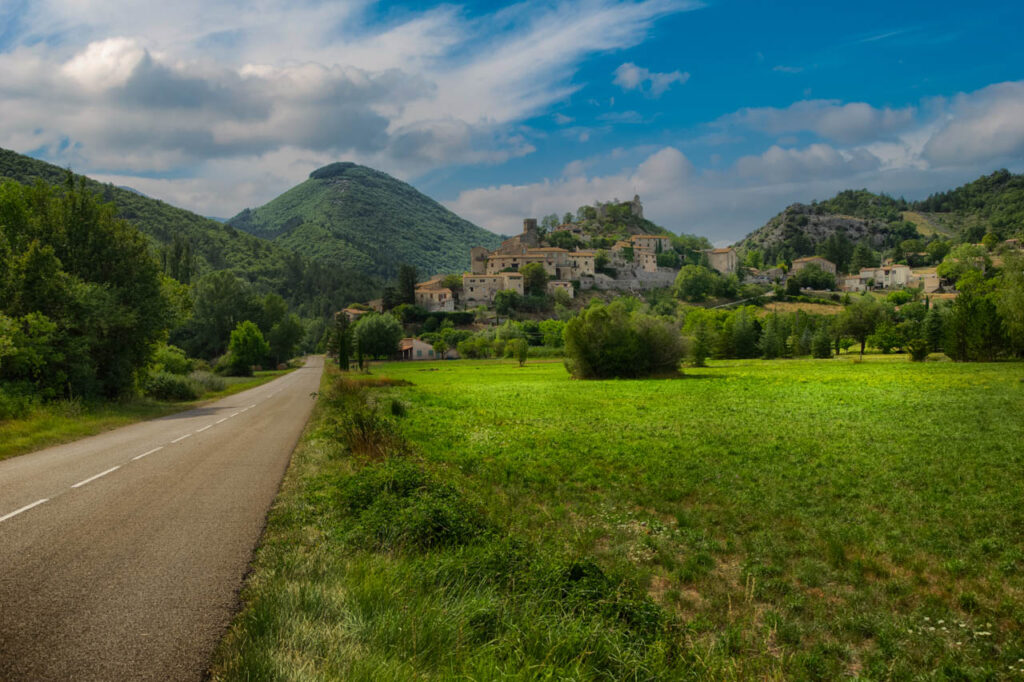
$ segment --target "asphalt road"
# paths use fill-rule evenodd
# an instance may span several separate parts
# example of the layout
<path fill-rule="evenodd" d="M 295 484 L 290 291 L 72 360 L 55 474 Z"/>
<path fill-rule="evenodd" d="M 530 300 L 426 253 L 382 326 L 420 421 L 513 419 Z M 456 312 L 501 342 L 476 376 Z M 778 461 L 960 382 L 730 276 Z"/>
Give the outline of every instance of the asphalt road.
<path fill-rule="evenodd" d="M 268 383 L 210 405 L 0 462 L 0 681 L 9 682 L 28 680 L 197 680 L 205 675 L 213 652 L 237 608 L 237 594 L 293 450 L 312 409 L 322 370 L 322 358 L 314 357 L 303 368 Z"/>

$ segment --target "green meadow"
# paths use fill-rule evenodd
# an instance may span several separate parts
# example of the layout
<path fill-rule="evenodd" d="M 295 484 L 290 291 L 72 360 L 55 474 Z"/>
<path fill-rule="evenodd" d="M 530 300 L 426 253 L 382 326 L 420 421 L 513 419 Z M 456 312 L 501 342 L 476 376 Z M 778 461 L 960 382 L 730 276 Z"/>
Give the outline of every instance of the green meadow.
<path fill-rule="evenodd" d="M 961 364 L 869 356 L 864 359 L 715 361 L 678 379 L 573 381 L 560 363 L 498 361 L 384 364 L 344 382 L 336 370 L 325 374 L 320 404 L 288 473 L 243 595 L 245 605 L 217 654 L 215 680 L 411 679 L 1024 679 L 1024 364 Z"/>

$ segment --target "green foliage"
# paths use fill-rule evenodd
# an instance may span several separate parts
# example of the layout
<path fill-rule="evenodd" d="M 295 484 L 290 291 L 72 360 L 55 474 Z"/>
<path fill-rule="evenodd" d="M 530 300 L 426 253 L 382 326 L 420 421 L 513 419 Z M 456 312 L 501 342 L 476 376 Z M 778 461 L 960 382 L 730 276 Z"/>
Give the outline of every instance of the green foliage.
<path fill-rule="evenodd" d="M 547 347 L 560 348 L 564 346 L 564 331 L 566 324 L 564 321 L 555 319 L 548 319 L 539 322 L 539 331 L 542 337 L 542 344 Z"/>
<path fill-rule="evenodd" d="M 929 352 L 928 342 L 920 338 L 916 338 L 908 341 L 906 345 L 910 355 L 911 361 L 916 362 L 923 362 L 928 358 Z"/>
<path fill-rule="evenodd" d="M 183 401 L 195 400 L 201 395 L 202 389 L 186 376 L 166 371 L 154 371 L 147 377 L 144 388 L 146 395 L 160 400 Z"/>
<path fill-rule="evenodd" d="M 995 304 L 1000 315 L 1007 340 L 1014 353 L 1019 356 L 1024 355 L 1024 254 L 1019 251 L 1005 253 L 1004 262 L 995 298 Z"/>
<path fill-rule="evenodd" d="M 702 319 L 696 328 L 693 341 L 691 348 L 691 359 L 693 367 L 702 367 L 706 366 L 706 360 L 711 351 L 711 334 L 706 321 Z"/>
<path fill-rule="evenodd" d="M 228 348 L 228 372 L 235 376 L 251 376 L 253 366 L 262 362 L 268 355 L 270 348 L 256 324 L 247 320 L 239 323 L 231 333 Z"/>
<path fill-rule="evenodd" d="M 639 312 L 629 313 L 622 301 L 616 301 L 607 306 L 598 303 L 591 306 L 567 324 L 565 331 L 566 366 L 574 377 L 585 379 L 618 377 L 631 378 L 678 372 L 684 349 L 679 331 L 670 324 Z"/>
<path fill-rule="evenodd" d="M 522 301 L 522 297 L 514 290 L 502 290 L 495 293 L 493 302 L 496 312 L 500 315 L 509 315 L 519 307 Z"/>
<path fill-rule="evenodd" d="M 404 263 L 399 266 L 397 289 L 399 302 L 403 304 L 415 305 L 415 293 L 418 276 L 416 267 Z"/>
<path fill-rule="evenodd" d="M 171 311 L 158 267 L 142 234 L 123 221 L 115 219 L 113 206 L 100 204 L 80 183 L 57 190 L 41 183 L 28 187 L 8 181 L 0 184 L 0 313 L 8 317 L 7 327 L 16 327 L 7 357 L 0 365 L 0 380 L 32 382 L 43 397 L 104 395 L 115 396 L 132 390 L 139 372 L 148 364 L 158 340 L 165 335 Z"/>
<path fill-rule="evenodd" d="M 1007 344 L 997 306 L 998 294 L 995 289 L 995 282 L 986 279 L 975 269 L 964 273 L 957 282 L 958 295 L 951 305 L 950 312 L 945 321 L 946 338 L 945 353 L 956 361 L 994 360 Z"/>
<path fill-rule="evenodd" d="M 548 276 L 542 263 L 527 263 L 521 267 L 519 271 L 523 276 L 524 293 L 528 295 L 537 296 L 545 296 Z"/>
<path fill-rule="evenodd" d="M 675 292 L 680 299 L 693 302 L 700 302 L 713 293 L 716 281 L 716 273 L 707 267 L 696 265 L 687 265 L 680 269 L 675 281 Z"/>
<path fill-rule="evenodd" d="M 397 351 L 399 342 L 405 336 L 402 326 L 393 316 L 371 313 L 361 317 L 355 327 L 355 339 L 358 350 L 366 357 L 375 358 L 387 358 L 391 356 Z"/>
<path fill-rule="evenodd" d="M 815 206 L 816 213 L 827 213 L 851 216 L 861 218 L 879 220 L 887 223 L 902 220 L 901 212 L 907 210 L 907 202 L 901 199 L 897 200 L 885 195 L 876 194 L 864 189 L 860 190 L 846 190 L 839 193 L 833 198 L 819 202 Z"/>
<path fill-rule="evenodd" d="M 187 357 L 183 350 L 175 346 L 162 344 L 156 348 L 152 362 L 153 369 L 157 371 L 164 371 L 172 374 L 185 375 L 189 373 L 192 369 L 192 362 Z"/>
<path fill-rule="evenodd" d="M 872 334 L 883 317 L 884 310 L 874 297 L 866 294 L 859 297 L 844 309 L 838 320 L 839 328 L 843 334 L 852 337 L 859 343 L 861 348 L 860 352 L 863 356 L 868 336 Z"/>
<path fill-rule="evenodd" d="M 983 272 L 992 267 L 992 262 L 985 248 L 972 244 L 962 244 L 953 248 L 937 268 L 938 275 L 956 282 L 967 273 L 972 271 Z"/>
<path fill-rule="evenodd" d="M 795 279 L 798 283 L 799 287 L 809 288 L 817 290 L 834 290 L 836 287 L 835 277 L 830 273 L 823 270 L 820 266 L 815 263 L 811 263 L 803 267 L 794 275 L 787 282 Z"/>
<path fill-rule="evenodd" d="M 518 338 L 510 340 L 507 346 L 507 350 L 518 362 L 520 367 L 521 366 L 525 365 L 528 355 L 528 344 L 526 340 L 522 338 Z"/>
<path fill-rule="evenodd" d="M 289 314 L 274 325 L 266 336 L 269 346 L 269 356 L 273 361 L 275 365 L 285 362 L 292 358 L 299 343 L 306 334 L 306 329 L 301 319 L 296 314 Z"/>
<path fill-rule="evenodd" d="M 814 358 L 821 359 L 832 358 L 832 337 L 828 324 L 822 323 L 815 332 L 812 339 L 811 349 L 811 353 Z"/>

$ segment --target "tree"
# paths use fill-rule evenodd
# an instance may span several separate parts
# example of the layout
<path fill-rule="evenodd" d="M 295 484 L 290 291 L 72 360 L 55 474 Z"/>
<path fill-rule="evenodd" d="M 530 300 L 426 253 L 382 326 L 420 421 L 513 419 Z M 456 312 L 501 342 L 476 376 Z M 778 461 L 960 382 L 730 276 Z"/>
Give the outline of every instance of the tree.
<path fill-rule="evenodd" d="M 434 352 L 436 357 L 440 359 L 444 359 L 446 354 L 449 349 L 449 345 L 444 339 L 438 339 L 432 344 L 432 348 Z"/>
<path fill-rule="evenodd" d="M 1018 355 L 1024 354 L 1024 255 L 1019 251 L 1012 251 L 1004 254 L 1004 262 L 996 291 L 995 302 L 1009 343 L 1014 353 Z"/>
<path fill-rule="evenodd" d="M 711 340 L 711 334 L 706 319 L 701 319 L 696 328 L 691 351 L 692 363 L 693 367 L 702 367 L 706 366 L 706 359 L 710 352 Z"/>
<path fill-rule="evenodd" d="M 930 352 L 939 352 L 943 351 L 945 334 L 943 316 L 941 312 L 934 304 L 927 312 L 923 323 L 925 339 Z"/>
<path fill-rule="evenodd" d="M 116 218 L 113 205 L 103 204 L 80 184 L 76 186 L 69 178 L 68 186 L 58 189 L 40 183 L 30 188 L 11 181 L 0 185 L 0 312 L 18 321 L 19 334 L 42 341 L 43 328 L 52 326 L 52 332 L 46 332 L 45 366 L 34 376 L 19 375 L 19 368 L 29 367 L 21 350 L 3 365 L 4 379 L 31 382 L 39 393 L 47 396 L 118 395 L 133 389 L 175 316 L 158 262 L 152 255 L 150 240 L 124 221 Z"/>
<path fill-rule="evenodd" d="M 825 359 L 832 357 L 832 338 L 830 332 L 828 323 L 823 321 L 818 327 L 812 338 L 811 345 L 811 353 L 814 358 Z"/>
<path fill-rule="evenodd" d="M 540 322 L 538 326 L 541 334 L 543 345 L 548 347 L 559 348 L 563 346 L 564 342 L 564 331 L 566 324 L 564 321 L 553 319 L 548 319 Z"/>
<path fill-rule="evenodd" d="M 230 333 L 240 322 L 259 318 L 262 314 L 262 309 L 249 284 L 241 280 L 229 271 L 217 271 L 203 276 L 193 286 L 194 305 L 192 319 L 171 339 L 178 345 L 186 349 L 191 356 L 211 358 L 224 352 Z"/>
<path fill-rule="evenodd" d="M 863 268 L 879 266 L 879 257 L 871 248 L 868 244 L 862 241 L 857 244 L 854 248 L 851 259 L 851 270 L 858 272 Z"/>
<path fill-rule="evenodd" d="M 517 338 L 509 341 L 507 349 L 518 362 L 520 367 L 525 365 L 528 355 L 528 344 L 526 340 L 521 338 Z"/>
<path fill-rule="evenodd" d="M 565 331 L 566 367 L 575 378 L 590 379 L 619 377 L 630 378 L 677 372 L 684 353 L 682 339 L 677 329 L 669 323 L 638 312 L 630 313 L 622 302 L 615 301 L 606 306 L 597 302 L 568 322 Z"/>
<path fill-rule="evenodd" d="M 288 360 L 294 355 L 297 346 L 306 333 L 306 329 L 300 318 L 293 313 L 286 316 L 274 325 L 267 336 L 270 349 L 269 355 L 277 365 Z"/>
<path fill-rule="evenodd" d="M 972 270 L 964 273 L 957 282 L 958 297 L 953 301 L 946 323 L 946 354 L 956 361 L 983 360 L 993 360 L 1004 346 L 1003 330 L 996 306 L 992 280 L 985 280 L 981 272 Z"/>
<path fill-rule="evenodd" d="M 703 301 L 715 288 L 716 273 L 706 267 L 697 265 L 687 265 L 682 268 L 675 279 L 675 292 L 680 299 L 695 302 Z"/>
<path fill-rule="evenodd" d="M 946 256 L 951 251 L 951 246 L 949 242 L 941 239 L 935 239 L 927 245 L 926 250 L 930 257 L 932 263 L 941 263 Z"/>
<path fill-rule="evenodd" d="M 983 273 L 991 267 L 992 263 L 985 248 L 971 244 L 961 244 L 950 251 L 943 261 L 937 268 L 937 274 L 942 277 L 956 282 L 968 272 L 975 271 Z"/>
<path fill-rule="evenodd" d="M 548 280 L 548 276 L 542 264 L 534 262 L 523 265 L 520 269 L 523 279 L 524 291 L 527 295 L 538 296 L 543 296 L 546 292 L 546 288 Z"/>
<path fill-rule="evenodd" d="M 860 354 L 864 353 L 867 337 L 872 334 L 882 317 L 884 311 L 875 298 L 869 294 L 864 294 L 843 310 L 839 317 L 839 325 L 843 333 L 854 338 L 860 345 Z"/>
<path fill-rule="evenodd" d="M 493 300 L 496 312 L 500 315 L 510 315 L 513 311 L 517 309 L 521 301 L 520 295 L 512 289 L 497 291 Z"/>
<path fill-rule="evenodd" d="M 397 291 L 399 303 L 415 304 L 415 293 L 418 276 L 416 268 L 413 265 L 403 264 L 399 266 Z"/>
<path fill-rule="evenodd" d="M 332 351 L 336 356 L 339 368 L 344 371 L 348 371 L 352 344 L 352 336 L 351 323 L 348 316 L 345 312 L 339 312 L 335 314 L 335 322 L 330 345 Z"/>
<path fill-rule="evenodd" d="M 608 254 L 604 249 L 599 249 L 595 254 L 595 259 L 594 263 L 596 272 L 604 272 L 608 266 L 610 261 Z"/>
<path fill-rule="evenodd" d="M 394 354 L 397 350 L 398 345 L 404 334 L 401 324 L 392 315 L 368 314 L 361 317 L 355 328 L 355 336 L 357 348 L 361 355 L 373 358 L 386 358 Z"/>
<path fill-rule="evenodd" d="M 252 374 L 252 366 L 261 362 L 269 354 L 269 346 L 256 324 L 247 320 L 239 323 L 231 333 L 228 348 L 228 371 L 234 376 L 248 376 Z"/>

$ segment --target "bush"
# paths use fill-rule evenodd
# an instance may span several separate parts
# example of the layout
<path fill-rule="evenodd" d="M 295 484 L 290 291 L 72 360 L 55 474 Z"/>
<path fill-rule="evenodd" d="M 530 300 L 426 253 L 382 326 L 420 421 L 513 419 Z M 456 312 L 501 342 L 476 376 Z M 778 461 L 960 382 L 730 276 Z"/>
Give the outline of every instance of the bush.
<path fill-rule="evenodd" d="M 684 353 L 682 338 L 675 327 L 659 319 L 637 312 L 629 313 L 622 302 L 617 301 L 607 306 L 597 303 L 586 310 L 567 324 L 565 332 L 566 367 L 575 378 L 633 378 L 662 373 L 677 373 Z"/>
<path fill-rule="evenodd" d="M 342 482 L 340 487 L 339 504 L 344 511 L 355 518 L 350 527 L 350 539 L 361 545 L 381 551 L 401 550 L 421 551 L 433 548 L 465 545 L 488 534 L 492 527 L 484 515 L 466 500 L 454 486 L 436 480 L 419 464 L 406 460 L 388 460 L 383 463 L 367 467 Z"/>
<path fill-rule="evenodd" d="M 197 370 L 189 373 L 189 379 L 200 388 L 202 392 L 217 392 L 225 389 L 227 385 L 226 381 L 222 378 L 208 371 L 202 370 Z"/>
<path fill-rule="evenodd" d="M 157 348 L 152 361 L 153 366 L 157 371 L 162 370 L 173 374 L 184 375 L 189 373 L 192 368 L 192 361 L 188 359 L 184 351 L 176 346 L 163 344 Z"/>
<path fill-rule="evenodd" d="M 33 395 L 31 390 L 21 390 L 12 386 L 0 387 L 0 420 L 11 419 L 18 419 L 27 416 L 32 409 L 36 406 L 37 400 Z"/>
<path fill-rule="evenodd" d="M 924 362 L 929 357 L 929 347 L 927 342 L 922 339 L 913 339 L 907 343 L 906 346 L 910 354 L 910 358 L 912 362 Z"/>
<path fill-rule="evenodd" d="M 150 374 L 145 385 L 145 393 L 149 396 L 161 400 L 184 401 L 197 399 L 201 393 L 201 388 L 188 377 L 164 371 L 158 371 Z"/>

